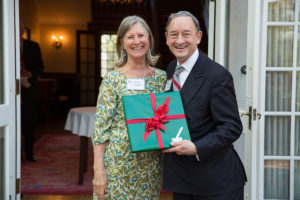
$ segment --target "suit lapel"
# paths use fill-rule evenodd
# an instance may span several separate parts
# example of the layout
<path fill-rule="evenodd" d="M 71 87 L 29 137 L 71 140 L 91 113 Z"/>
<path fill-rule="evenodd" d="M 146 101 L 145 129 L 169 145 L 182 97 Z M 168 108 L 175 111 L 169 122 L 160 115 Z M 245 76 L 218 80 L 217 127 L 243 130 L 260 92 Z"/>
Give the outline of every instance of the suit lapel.
<path fill-rule="evenodd" d="M 200 89 L 204 82 L 205 81 L 205 77 L 203 76 L 204 72 L 201 70 L 203 70 L 204 60 L 205 58 L 203 54 L 199 51 L 199 56 L 197 60 L 187 78 L 183 86 L 180 91 L 183 103 L 184 108 L 185 107 L 188 105 L 190 101 L 197 92 Z"/>

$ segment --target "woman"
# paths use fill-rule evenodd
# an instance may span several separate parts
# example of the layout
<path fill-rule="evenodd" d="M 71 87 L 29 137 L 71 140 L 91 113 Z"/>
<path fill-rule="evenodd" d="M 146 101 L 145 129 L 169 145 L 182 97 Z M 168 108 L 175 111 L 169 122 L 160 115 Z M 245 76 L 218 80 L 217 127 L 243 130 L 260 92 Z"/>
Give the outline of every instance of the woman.
<path fill-rule="evenodd" d="M 116 69 L 106 74 L 101 84 L 97 104 L 97 108 L 93 140 L 94 150 L 94 177 L 93 181 L 94 195 L 94 199 L 104 199 L 145 200 L 147 199 L 152 200 L 159 199 L 160 189 L 161 151 L 156 151 L 133 153 L 130 150 L 122 102 L 122 96 L 148 93 L 163 92 L 166 79 L 166 75 L 164 71 L 152 67 L 158 61 L 158 56 L 153 56 L 151 52 L 154 44 L 154 40 L 151 32 L 148 26 L 143 19 L 137 16 L 130 16 L 123 19 L 119 27 L 117 39 L 117 49 L 119 60 L 116 64 Z M 134 84 L 130 83 L 134 80 Z"/>

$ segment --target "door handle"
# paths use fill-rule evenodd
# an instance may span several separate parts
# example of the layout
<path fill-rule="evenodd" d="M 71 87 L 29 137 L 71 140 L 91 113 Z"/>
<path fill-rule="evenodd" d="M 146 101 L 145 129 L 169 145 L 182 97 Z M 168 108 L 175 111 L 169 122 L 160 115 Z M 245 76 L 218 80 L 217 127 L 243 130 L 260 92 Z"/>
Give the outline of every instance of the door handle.
<path fill-rule="evenodd" d="M 241 117 L 245 116 L 249 116 L 251 114 L 248 112 L 243 112 L 241 115 Z"/>
<path fill-rule="evenodd" d="M 261 116 L 261 114 L 259 113 L 257 113 L 257 119 L 260 120 Z"/>
<path fill-rule="evenodd" d="M 248 127 L 250 131 L 252 128 L 252 106 L 249 106 L 249 111 L 247 112 L 243 112 L 241 115 L 241 117 L 246 116 L 248 116 Z"/>
<path fill-rule="evenodd" d="M 261 116 L 261 114 L 257 112 L 257 109 L 253 109 L 253 121 L 257 120 L 255 119 L 260 120 Z"/>
<path fill-rule="evenodd" d="M 245 70 L 247 69 L 246 65 L 241 66 L 241 70 L 240 68 L 241 73 L 246 75 L 247 71 Z"/>

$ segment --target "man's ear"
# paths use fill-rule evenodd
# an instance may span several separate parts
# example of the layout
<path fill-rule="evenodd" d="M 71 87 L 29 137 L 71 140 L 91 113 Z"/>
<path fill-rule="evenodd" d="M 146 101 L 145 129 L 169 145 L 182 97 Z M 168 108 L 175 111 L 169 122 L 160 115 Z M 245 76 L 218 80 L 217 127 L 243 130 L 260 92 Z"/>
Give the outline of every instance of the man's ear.
<path fill-rule="evenodd" d="M 166 43 L 168 46 L 168 33 L 166 32 L 165 31 Z"/>
<path fill-rule="evenodd" d="M 200 44 L 202 37 L 202 31 L 198 31 L 197 34 L 196 34 L 198 39 L 197 44 Z"/>

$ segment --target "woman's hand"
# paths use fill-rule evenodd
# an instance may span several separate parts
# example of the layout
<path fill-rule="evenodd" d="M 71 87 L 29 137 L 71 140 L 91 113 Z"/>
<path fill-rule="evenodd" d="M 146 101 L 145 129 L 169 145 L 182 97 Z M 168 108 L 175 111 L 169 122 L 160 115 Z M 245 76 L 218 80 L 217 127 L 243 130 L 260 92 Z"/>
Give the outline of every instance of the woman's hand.
<path fill-rule="evenodd" d="M 104 168 L 102 169 L 94 169 L 93 187 L 93 190 L 96 194 L 99 200 L 104 200 L 104 195 L 107 191 L 107 173 L 105 169 Z"/>

